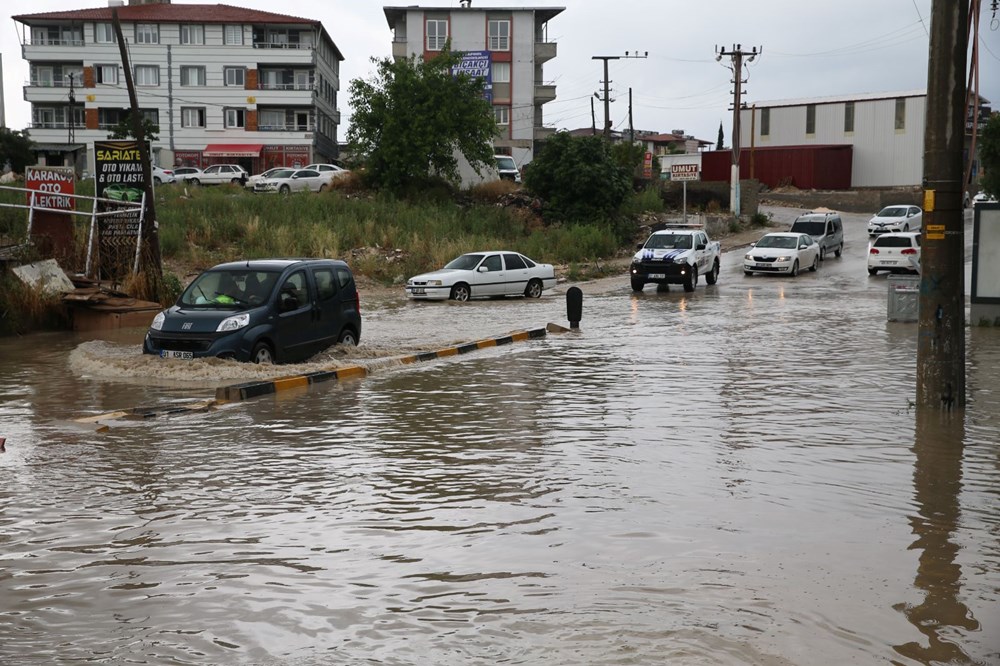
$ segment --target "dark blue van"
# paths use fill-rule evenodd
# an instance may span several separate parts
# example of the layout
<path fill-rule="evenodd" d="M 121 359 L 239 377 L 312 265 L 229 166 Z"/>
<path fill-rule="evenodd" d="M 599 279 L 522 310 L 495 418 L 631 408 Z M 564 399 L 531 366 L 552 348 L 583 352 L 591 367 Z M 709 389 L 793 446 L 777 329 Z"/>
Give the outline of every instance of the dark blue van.
<path fill-rule="evenodd" d="M 258 363 L 286 363 L 304 360 L 336 343 L 358 345 L 361 332 L 360 302 L 353 275 L 345 261 L 323 259 L 262 259 L 222 264 L 203 272 L 183 292 L 174 306 L 156 315 L 144 340 L 143 352 L 167 358 L 184 359 L 211 357 L 227 358 Z"/>

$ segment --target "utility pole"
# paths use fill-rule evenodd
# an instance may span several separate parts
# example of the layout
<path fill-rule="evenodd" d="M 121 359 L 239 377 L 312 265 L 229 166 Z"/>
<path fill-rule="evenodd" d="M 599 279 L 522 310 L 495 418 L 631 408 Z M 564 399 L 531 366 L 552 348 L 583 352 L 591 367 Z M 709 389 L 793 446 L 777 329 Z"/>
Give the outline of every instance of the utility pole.
<path fill-rule="evenodd" d="M 634 144 L 634 137 L 633 112 L 632 95 L 632 89 L 633 88 L 629 87 L 629 108 L 628 113 L 629 121 L 630 139 L 630 143 Z"/>
<path fill-rule="evenodd" d="M 70 87 L 68 98 L 68 143 L 71 147 L 75 142 L 74 111 L 75 100 L 74 77 L 74 73 L 69 73 L 68 75 Z"/>
<path fill-rule="evenodd" d="M 648 51 L 641 54 L 637 51 L 633 53 L 626 51 L 624 56 L 593 56 L 592 60 L 603 60 L 603 70 L 604 74 L 603 85 L 603 98 L 604 108 L 604 112 L 605 120 L 603 134 L 605 139 L 609 139 L 612 126 L 610 118 L 610 88 L 609 69 L 608 60 L 633 59 L 648 57 Z"/>
<path fill-rule="evenodd" d="M 591 105 L 592 125 L 592 135 L 596 135 L 596 120 L 594 102 L 594 98 L 591 98 L 590 101 Z M 596 92 L 594 97 L 598 97 L 597 96 Z"/>
<path fill-rule="evenodd" d="M 916 404 L 918 409 L 965 407 L 965 323 L 964 268 L 963 158 L 964 126 L 967 115 L 965 83 L 969 5 L 966 1 L 933 0 L 931 11 L 923 182 L 924 194 L 923 239 L 921 253 L 921 282 L 918 319 L 919 325 L 916 378 Z"/>
<path fill-rule="evenodd" d="M 729 57 L 732 63 L 730 68 L 733 72 L 734 94 L 733 112 L 732 143 L 732 155 L 730 201 L 730 209 L 733 215 L 738 217 L 740 213 L 739 170 L 741 133 L 740 120 L 742 84 L 747 82 L 742 78 L 743 63 L 745 57 L 747 63 L 753 62 L 758 54 L 762 54 L 762 47 L 753 47 L 751 51 L 743 51 L 741 44 L 737 44 L 729 51 L 716 47 L 716 60 L 721 61 L 723 57 Z"/>

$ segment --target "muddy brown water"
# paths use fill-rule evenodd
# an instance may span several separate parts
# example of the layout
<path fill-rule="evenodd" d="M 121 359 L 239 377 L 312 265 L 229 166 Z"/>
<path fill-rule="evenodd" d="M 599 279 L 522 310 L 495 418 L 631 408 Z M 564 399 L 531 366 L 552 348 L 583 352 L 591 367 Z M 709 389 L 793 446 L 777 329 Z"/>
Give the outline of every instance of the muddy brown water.
<path fill-rule="evenodd" d="M 358 350 L 330 352 L 307 367 L 280 368 L 281 374 L 340 364 L 375 363 L 370 377 L 222 407 L 210 413 L 113 423 L 106 433 L 76 423 L 77 417 L 141 405 L 177 404 L 213 396 L 215 386 L 267 375 L 275 370 L 215 362 L 164 362 L 139 355 L 140 330 L 94 339 L 59 333 L 0 340 L 0 434 L 8 440 L 0 459 L 0 663 L 291 664 L 1000 664 L 1000 377 L 1000 330 L 968 331 L 969 406 L 963 414 L 917 414 L 913 408 L 917 325 L 886 322 L 886 278 L 868 278 L 863 216 L 847 216 L 846 255 L 796 279 L 742 276 L 740 251 L 727 254 L 717 287 L 632 294 L 625 276 L 586 283 L 581 331 L 406 367 L 385 362 L 386 357 L 565 321 L 565 284 L 536 300 L 409 304 L 399 297 L 363 303 L 365 332 Z"/>

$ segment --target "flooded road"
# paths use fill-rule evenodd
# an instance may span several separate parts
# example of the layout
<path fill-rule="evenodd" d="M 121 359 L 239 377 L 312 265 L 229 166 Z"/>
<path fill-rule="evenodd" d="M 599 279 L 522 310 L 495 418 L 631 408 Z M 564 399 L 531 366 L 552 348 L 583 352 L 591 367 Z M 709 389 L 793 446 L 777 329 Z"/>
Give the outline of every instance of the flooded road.
<path fill-rule="evenodd" d="M 581 331 L 415 365 L 380 364 L 369 377 L 225 406 L 208 413 L 115 423 L 101 434 L 74 421 L 77 417 L 143 405 L 175 404 L 212 397 L 215 386 L 253 379 L 268 369 L 139 358 L 140 330 L 92 341 L 69 333 L 0 340 L 0 435 L 8 439 L 0 460 L 0 663 L 293 664 L 1000 664 L 1000 329 L 969 329 L 967 347 L 969 408 L 950 418 L 913 411 L 917 327 L 886 321 L 886 278 L 866 275 L 865 217 L 845 215 L 846 254 L 796 278 L 742 275 L 742 251 L 726 254 L 718 286 L 631 293 L 626 276 L 586 283 Z M 565 322 L 565 286 L 534 300 L 421 303 L 362 300 L 365 336 L 359 349 L 345 356 L 333 352 L 320 363 L 367 363 L 398 354 Z"/>

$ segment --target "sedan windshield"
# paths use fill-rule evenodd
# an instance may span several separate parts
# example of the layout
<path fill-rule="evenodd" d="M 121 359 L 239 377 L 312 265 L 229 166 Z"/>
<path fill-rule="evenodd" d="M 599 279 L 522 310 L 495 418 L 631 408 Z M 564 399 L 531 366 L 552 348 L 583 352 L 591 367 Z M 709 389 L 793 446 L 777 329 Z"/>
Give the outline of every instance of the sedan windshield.
<path fill-rule="evenodd" d="M 286 178 L 291 177 L 294 172 L 295 174 L 295 169 L 281 169 L 267 175 L 268 178 Z"/>
<path fill-rule="evenodd" d="M 887 207 L 882 210 L 878 213 L 876 217 L 905 217 L 907 209 L 900 207 Z"/>
<path fill-rule="evenodd" d="M 691 249 L 692 245 L 692 237 L 688 234 L 655 234 L 648 239 L 645 248 L 650 249 Z"/>
<path fill-rule="evenodd" d="M 448 263 L 444 268 L 446 269 L 463 270 L 474 270 L 482 260 L 484 255 L 478 254 L 465 254 Z"/>
<path fill-rule="evenodd" d="M 259 305 L 268 300 L 278 277 L 278 273 L 252 270 L 243 268 L 232 270 L 214 270 L 203 273 L 191 283 L 178 300 L 178 304 L 182 306 L 208 308 L 245 309 Z"/>
<path fill-rule="evenodd" d="M 761 238 L 755 247 L 760 248 L 794 249 L 797 245 L 797 240 L 795 237 L 787 236 L 772 236 L 768 235 Z"/>

